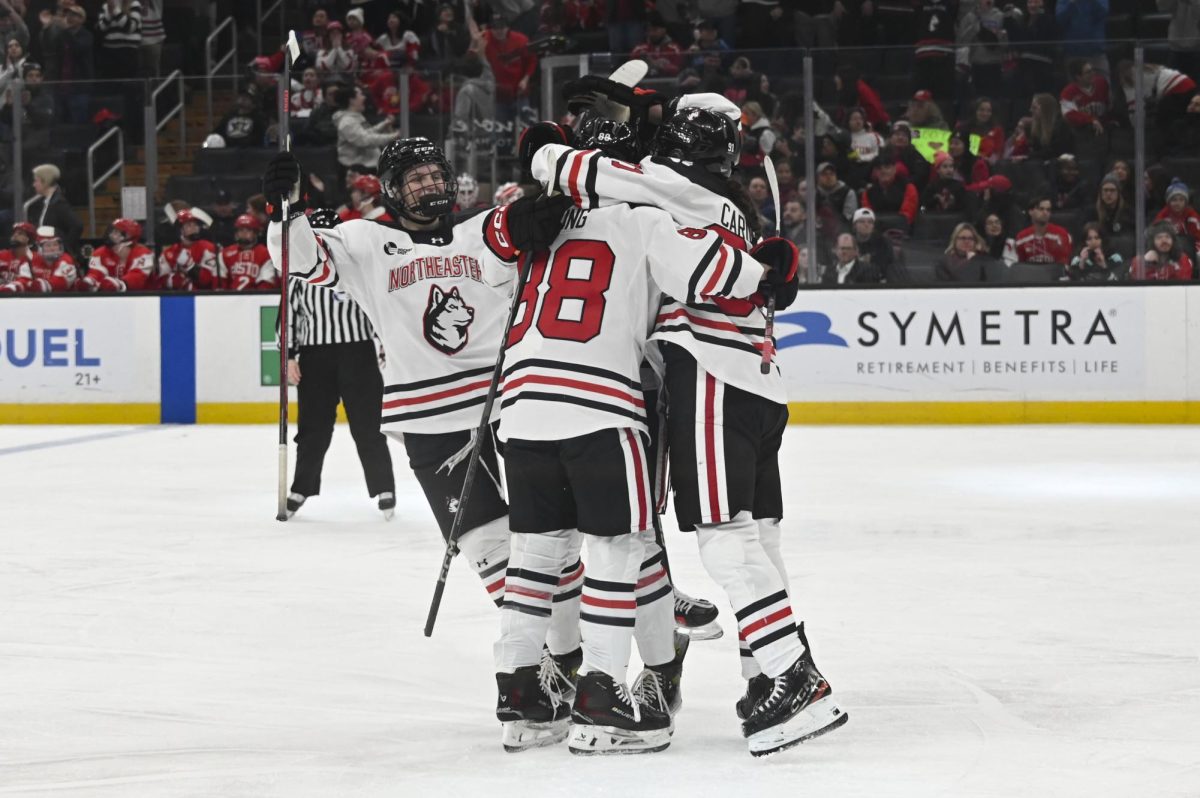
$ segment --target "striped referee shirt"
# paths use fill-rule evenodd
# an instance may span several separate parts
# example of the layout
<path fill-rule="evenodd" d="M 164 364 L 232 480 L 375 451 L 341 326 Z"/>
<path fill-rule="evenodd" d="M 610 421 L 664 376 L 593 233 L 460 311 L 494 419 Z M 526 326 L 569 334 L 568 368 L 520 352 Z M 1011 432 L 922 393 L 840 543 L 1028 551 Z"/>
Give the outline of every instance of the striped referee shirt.
<path fill-rule="evenodd" d="M 289 307 L 288 312 L 289 332 L 288 345 L 289 357 L 296 357 L 300 346 L 308 346 L 350 343 L 373 339 L 374 331 L 364 312 L 349 296 L 299 280 L 292 279 L 289 286 Z"/>

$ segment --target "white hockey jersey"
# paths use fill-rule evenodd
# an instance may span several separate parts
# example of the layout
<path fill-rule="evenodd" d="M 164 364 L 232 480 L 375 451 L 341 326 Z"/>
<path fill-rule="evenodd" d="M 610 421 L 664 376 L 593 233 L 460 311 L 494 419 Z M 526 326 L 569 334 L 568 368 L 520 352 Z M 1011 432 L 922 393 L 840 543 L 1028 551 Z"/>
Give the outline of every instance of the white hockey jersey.
<path fill-rule="evenodd" d="M 517 253 L 503 238 L 504 222 L 484 233 L 497 210 L 431 231 L 409 232 L 395 226 L 364 220 L 347 221 L 331 229 L 314 230 L 303 215 L 290 221 L 289 276 L 346 293 L 363 309 L 377 333 L 386 355 L 383 373 L 385 383 L 381 426 L 385 431 L 437 433 L 476 428 L 499 351 L 509 308 L 508 295 Z M 268 247 L 273 262 L 281 262 L 282 223 L 272 222 L 268 230 Z"/>
<path fill-rule="evenodd" d="M 601 207 L 617 203 L 649 205 L 666 210 L 678 225 L 714 230 L 735 246 L 748 250 L 754 236 L 744 215 L 723 192 L 723 179 L 676 160 L 649 157 L 636 164 L 622 162 L 593 151 L 578 151 L 562 145 L 547 145 L 538 150 L 532 165 L 533 178 L 571 197 L 581 208 Z M 765 314 L 758 304 L 741 300 L 688 301 L 668 291 L 657 317 L 653 340 L 672 342 L 689 351 L 705 371 L 722 381 L 781 404 L 787 403 L 786 389 L 778 366 L 774 364 L 768 375 L 761 374 L 761 361 L 765 338 Z"/>
<path fill-rule="evenodd" d="M 640 373 L 646 342 L 653 326 L 661 290 L 700 303 L 711 297 L 744 297 L 756 292 L 765 271 L 761 264 L 728 244 L 714 231 L 678 227 L 667 212 L 654 208 L 617 205 L 588 211 L 571 209 L 567 214 L 563 229 L 551 250 L 535 254 L 506 349 L 499 434 L 502 439 L 561 440 L 608 428 L 633 427 L 645 432 L 647 428 Z"/>

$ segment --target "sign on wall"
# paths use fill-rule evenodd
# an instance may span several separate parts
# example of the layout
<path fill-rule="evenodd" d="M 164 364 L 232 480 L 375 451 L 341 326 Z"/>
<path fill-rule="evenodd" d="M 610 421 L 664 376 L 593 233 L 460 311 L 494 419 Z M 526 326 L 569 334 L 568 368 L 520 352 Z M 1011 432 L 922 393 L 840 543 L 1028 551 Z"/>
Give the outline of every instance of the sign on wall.
<path fill-rule="evenodd" d="M 115 297 L 97 301 L 63 301 L 32 299 L 5 300 L 0 306 L 0 403 L 142 403 L 159 401 L 160 381 L 158 298 L 152 297 Z"/>
<path fill-rule="evenodd" d="M 1167 295 L 1144 289 L 1093 289 L 1055 290 L 1007 289 L 975 290 L 822 291 L 802 293 L 793 306 L 775 317 L 781 364 L 793 401 L 833 398 L 889 400 L 1120 398 L 1140 397 L 1145 390 L 1148 337 L 1146 306 L 1148 298 L 1167 300 Z M 1174 326 L 1180 358 L 1184 349 L 1181 323 Z M 1176 318 L 1183 316 L 1182 303 L 1177 302 Z"/>

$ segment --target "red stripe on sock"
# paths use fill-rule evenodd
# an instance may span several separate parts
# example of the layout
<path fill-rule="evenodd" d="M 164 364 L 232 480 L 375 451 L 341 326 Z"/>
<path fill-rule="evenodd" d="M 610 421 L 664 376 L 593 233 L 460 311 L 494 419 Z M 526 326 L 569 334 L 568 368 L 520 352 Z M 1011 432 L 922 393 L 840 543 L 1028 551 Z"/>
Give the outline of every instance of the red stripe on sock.
<path fill-rule="evenodd" d="M 770 625 L 791 615 L 792 613 L 790 606 L 787 606 L 769 615 L 749 624 L 739 632 L 739 639 L 746 640 L 756 632 Z"/>

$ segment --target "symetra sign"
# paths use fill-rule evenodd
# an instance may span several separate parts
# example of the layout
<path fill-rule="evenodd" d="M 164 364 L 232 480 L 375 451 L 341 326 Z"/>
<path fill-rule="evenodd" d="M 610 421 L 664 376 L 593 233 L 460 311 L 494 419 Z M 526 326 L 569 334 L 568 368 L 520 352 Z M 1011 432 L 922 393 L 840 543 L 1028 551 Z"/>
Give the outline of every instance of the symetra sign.
<path fill-rule="evenodd" d="M 780 362 L 793 401 L 840 399 L 904 401 L 920 396 L 923 401 L 1012 398 L 1014 394 L 1026 399 L 1062 399 L 1074 396 L 1136 394 L 1144 384 L 1147 337 L 1146 289 L 1067 287 L 1050 290 L 1016 289 L 857 291 L 822 290 L 802 293 L 793 307 L 776 317 Z M 1184 313 L 1183 302 L 1176 299 L 1179 314 Z"/>
<path fill-rule="evenodd" d="M 11 329 L 4 330 L 3 338 L 0 342 L 0 364 L 21 368 L 37 365 L 45 367 L 99 367 L 102 360 L 98 357 L 91 357 L 87 354 L 86 329 L 44 328 L 19 330 Z"/>

